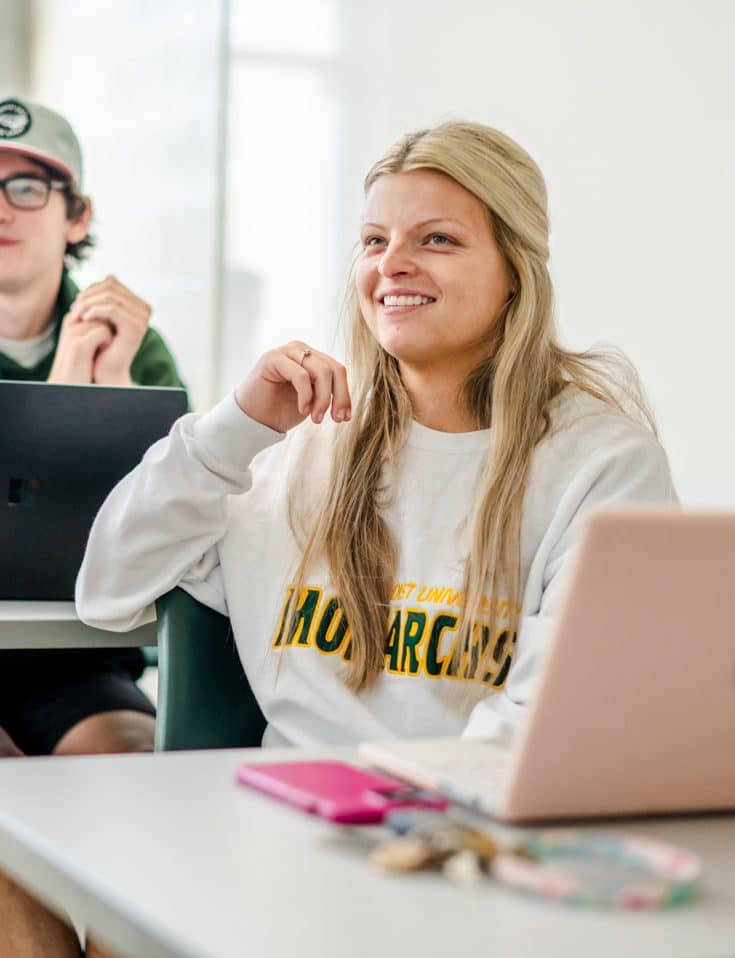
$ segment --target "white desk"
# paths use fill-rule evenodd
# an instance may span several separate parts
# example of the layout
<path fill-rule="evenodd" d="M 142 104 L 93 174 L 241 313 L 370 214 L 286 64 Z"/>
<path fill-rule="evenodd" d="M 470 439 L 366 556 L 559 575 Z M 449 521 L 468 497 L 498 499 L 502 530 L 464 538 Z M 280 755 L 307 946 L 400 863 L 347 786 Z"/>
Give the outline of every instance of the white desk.
<path fill-rule="evenodd" d="M 227 751 L 88 758 L 10 760 L 0 763 L 0 863 L 47 898 L 70 911 L 130 958 L 269 958 L 457 958 L 502 955 L 508 958 L 659 958 L 723 958 L 735 951 L 735 817 L 632 823 L 609 827 L 656 836 L 697 850 L 705 864 L 705 889 L 700 902 L 663 912 L 640 913 L 576 910 L 527 899 L 489 883 L 462 889 L 437 875 L 393 876 L 375 872 L 364 862 L 364 849 L 340 836 L 339 830 L 233 783 L 233 771 L 242 758 L 294 758 L 296 753 Z"/>
<path fill-rule="evenodd" d="M 78 619 L 73 602 L 16 601 L 0 600 L 0 650 L 16 649 L 123 647 L 156 645 L 155 623 L 150 623 L 126 633 L 118 633 L 89 627 Z"/>

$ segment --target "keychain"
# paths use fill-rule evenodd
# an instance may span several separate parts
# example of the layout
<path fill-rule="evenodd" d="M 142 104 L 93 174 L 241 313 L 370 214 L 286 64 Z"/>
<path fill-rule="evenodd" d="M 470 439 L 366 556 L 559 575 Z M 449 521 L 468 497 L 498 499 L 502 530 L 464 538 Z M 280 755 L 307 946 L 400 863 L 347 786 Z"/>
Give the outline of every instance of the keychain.
<path fill-rule="evenodd" d="M 498 851 L 498 845 L 485 832 L 441 816 L 429 816 L 408 827 L 404 827 L 402 823 L 412 821 L 403 812 L 400 816 L 388 815 L 387 825 L 400 833 L 398 837 L 379 843 L 370 856 L 371 862 L 378 867 L 390 871 L 415 871 L 427 868 L 440 868 L 450 877 L 461 882 L 472 882 L 488 871 L 491 863 Z"/>

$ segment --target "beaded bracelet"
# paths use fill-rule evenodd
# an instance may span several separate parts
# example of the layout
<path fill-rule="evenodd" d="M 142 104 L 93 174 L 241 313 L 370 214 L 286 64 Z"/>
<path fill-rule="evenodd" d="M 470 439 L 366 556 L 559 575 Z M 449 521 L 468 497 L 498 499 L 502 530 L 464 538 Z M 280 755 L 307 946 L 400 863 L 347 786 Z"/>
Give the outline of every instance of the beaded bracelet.
<path fill-rule="evenodd" d="M 662 908 L 692 900 L 698 895 L 702 864 L 697 856 L 688 851 L 650 839 L 631 836 L 620 837 L 582 832 L 549 830 L 537 833 L 523 842 L 520 853 L 500 852 L 492 861 L 491 870 L 496 879 L 513 888 L 577 906 L 609 906 L 631 909 Z M 615 875 L 612 867 L 617 865 L 634 874 L 621 878 Z M 591 875 L 583 873 L 591 866 L 604 866 L 599 874 Z"/>

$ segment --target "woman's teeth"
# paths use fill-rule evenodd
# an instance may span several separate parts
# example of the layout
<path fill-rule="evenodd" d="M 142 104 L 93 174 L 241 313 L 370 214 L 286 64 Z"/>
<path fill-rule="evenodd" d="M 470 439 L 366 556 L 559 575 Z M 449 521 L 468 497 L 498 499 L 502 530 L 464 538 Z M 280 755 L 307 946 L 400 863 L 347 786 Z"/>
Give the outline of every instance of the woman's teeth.
<path fill-rule="evenodd" d="M 419 295 L 402 295 L 398 296 L 392 295 L 386 295 L 383 299 L 384 306 L 411 306 L 426 305 L 435 301 L 433 298 Z"/>

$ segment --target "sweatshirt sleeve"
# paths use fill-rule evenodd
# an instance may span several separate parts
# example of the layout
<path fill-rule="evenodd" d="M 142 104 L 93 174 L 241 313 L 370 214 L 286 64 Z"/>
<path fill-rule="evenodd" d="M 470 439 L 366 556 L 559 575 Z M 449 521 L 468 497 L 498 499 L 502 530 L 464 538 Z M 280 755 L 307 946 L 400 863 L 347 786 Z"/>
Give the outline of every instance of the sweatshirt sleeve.
<path fill-rule="evenodd" d="M 487 696 L 474 707 L 462 735 L 467 738 L 490 738 L 505 742 L 512 738 L 525 716 L 525 707 L 532 698 L 541 660 L 546 649 L 561 596 L 565 588 L 571 565 L 570 561 L 581 535 L 581 529 L 588 514 L 595 509 L 624 504 L 676 504 L 677 500 L 666 455 L 659 443 L 651 436 L 633 430 L 622 440 L 603 444 L 571 480 L 555 511 L 547 536 L 550 543 L 546 550 L 545 560 L 537 572 L 532 568 L 530 575 L 539 574 L 541 598 L 538 608 L 528 615 L 524 609 L 506 683 L 502 689 Z"/>
<path fill-rule="evenodd" d="M 221 582 L 217 544 L 225 532 L 229 496 L 245 493 L 251 485 L 250 464 L 257 453 L 281 440 L 284 436 L 246 417 L 231 395 L 208 413 L 185 415 L 174 425 L 169 436 L 152 445 L 138 466 L 112 490 L 94 521 L 76 584 L 76 605 L 79 616 L 87 624 L 116 631 L 127 631 L 153 618 L 152 602 L 178 584 L 212 609 L 228 614 Z"/>

